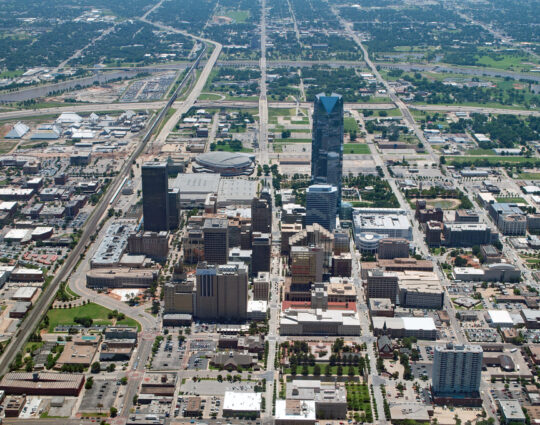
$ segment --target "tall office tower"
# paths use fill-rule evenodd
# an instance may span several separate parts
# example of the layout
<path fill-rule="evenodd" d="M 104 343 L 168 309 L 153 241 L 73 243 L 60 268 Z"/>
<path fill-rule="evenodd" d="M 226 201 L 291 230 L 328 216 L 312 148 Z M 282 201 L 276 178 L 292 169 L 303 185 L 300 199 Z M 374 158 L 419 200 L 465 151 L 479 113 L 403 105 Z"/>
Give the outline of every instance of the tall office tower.
<path fill-rule="evenodd" d="M 144 229 L 148 231 L 165 231 L 169 230 L 169 206 L 168 183 L 168 174 L 166 162 L 145 162 L 142 167 L 142 185 L 143 205 Z"/>
<path fill-rule="evenodd" d="M 338 191 L 337 187 L 325 184 L 316 184 L 308 187 L 306 191 L 306 217 L 305 222 L 306 226 L 318 223 L 330 232 L 334 230 L 336 226 L 337 207 L 338 197 Z"/>
<path fill-rule="evenodd" d="M 271 233 L 272 213 L 271 200 L 270 203 L 267 199 L 263 198 L 262 193 L 260 198 L 254 197 L 251 203 L 251 211 L 252 231 L 254 232 Z"/>
<path fill-rule="evenodd" d="M 481 377 L 483 354 L 482 346 L 476 345 L 455 345 L 449 343 L 445 346 L 439 346 L 435 347 L 432 378 L 432 389 L 435 394 L 451 396 L 453 394 L 459 395 L 468 394 L 477 394 L 479 390 Z"/>
<path fill-rule="evenodd" d="M 230 263 L 222 265 L 212 265 L 202 261 L 197 267 L 196 274 L 197 287 L 196 292 L 196 318 L 204 320 L 231 320 L 238 321 L 247 319 L 248 283 L 248 270 L 247 266 L 241 263 Z"/>
<path fill-rule="evenodd" d="M 270 272 L 271 250 L 272 243 L 271 240 L 271 235 L 268 233 L 253 232 L 252 249 L 252 264 L 251 271 L 253 276 L 257 276 L 261 272 Z"/>
<path fill-rule="evenodd" d="M 290 259 L 291 257 L 291 289 L 299 291 L 310 290 L 313 283 L 323 281 L 323 276 L 324 252 L 322 248 L 314 246 L 293 246 L 291 249 Z"/>
<path fill-rule="evenodd" d="M 337 187 L 338 197 L 338 206 L 341 202 L 341 184 L 343 164 L 343 142 L 344 132 L 343 101 L 342 96 L 334 93 L 328 97 L 323 93 L 317 95 L 314 103 L 311 170 L 313 184 L 329 184 Z"/>
<path fill-rule="evenodd" d="M 224 218 L 207 218 L 204 223 L 203 227 L 204 245 L 204 258 L 207 263 L 212 264 L 225 264 L 228 262 L 229 252 L 229 243 L 228 220 Z"/>
<path fill-rule="evenodd" d="M 366 297 L 368 300 L 374 298 L 385 298 L 390 299 L 393 304 L 397 304 L 398 298 L 398 276 L 393 272 L 388 272 L 381 269 L 374 269 L 367 272 Z"/>
<path fill-rule="evenodd" d="M 172 188 L 168 190 L 169 204 L 169 229 L 174 230 L 178 229 L 180 222 L 180 192 L 178 188 Z"/>

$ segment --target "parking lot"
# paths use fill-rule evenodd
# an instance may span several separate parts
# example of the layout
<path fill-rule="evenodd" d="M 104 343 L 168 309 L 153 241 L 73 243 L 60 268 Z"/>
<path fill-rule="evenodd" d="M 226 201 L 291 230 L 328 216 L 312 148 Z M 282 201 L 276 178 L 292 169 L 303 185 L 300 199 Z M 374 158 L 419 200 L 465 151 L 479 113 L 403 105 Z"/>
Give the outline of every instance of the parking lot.
<path fill-rule="evenodd" d="M 154 356 L 152 363 L 152 369 L 157 370 L 177 370 L 181 369 L 181 365 L 185 354 L 185 343 L 180 342 L 177 336 L 173 336 L 171 340 L 165 339 L 160 346 L 158 351 Z"/>
<path fill-rule="evenodd" d="M 205 370 L 208 368 L 208 364 L 209 360 L 204 356 L 206 356 L 205 352 L 194 352 L 189 358 L 187 366 L 188 371 L 189 370 Z"/>
<path fill-rule="evenodd" d="M 144 101 L 159 100 L 163 98 L 169 87 L 174 81 L 176 78 L 176 73 L 171 72 L 160 75 L 150 77 L 146 79 L 136 81 L 128 87 L 122 96 L 121 101 L 127 102 Z"/>
<path fill-rule="evenodd" d="M 117 383 L 113 380 L 94 380 L 94 383 L 91 389 L 86 390 L 79 409 L 80 412 L 97 412 L 103 410 L 108 410 L 112 406 L 117 395 L 118 389 Z"/>

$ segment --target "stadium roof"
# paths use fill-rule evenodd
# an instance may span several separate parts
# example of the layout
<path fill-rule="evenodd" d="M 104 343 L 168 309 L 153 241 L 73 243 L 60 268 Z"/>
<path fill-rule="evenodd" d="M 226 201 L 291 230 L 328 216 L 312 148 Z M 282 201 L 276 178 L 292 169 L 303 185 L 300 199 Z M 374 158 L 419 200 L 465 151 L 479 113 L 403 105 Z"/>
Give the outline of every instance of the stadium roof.
<path fill-rule="evenodd" d="M 243 167 L 247 167 L 251 165 L 253 161 L 252 156 L 247 155 L 240 153 L 236 153 L 217 151 L 219 152 L 208 152 L 200 155 L 196 157 L 196 162 L 202 165 L 217 168 Z"/>

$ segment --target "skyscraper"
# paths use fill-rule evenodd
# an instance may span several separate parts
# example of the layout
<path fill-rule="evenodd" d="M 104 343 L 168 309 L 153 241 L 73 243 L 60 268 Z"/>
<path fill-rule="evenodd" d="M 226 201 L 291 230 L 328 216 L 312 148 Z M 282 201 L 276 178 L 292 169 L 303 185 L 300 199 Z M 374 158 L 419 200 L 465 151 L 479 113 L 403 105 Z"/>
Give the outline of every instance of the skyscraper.
<path fill-rule="evenodd" d="M 271 235 L 268 233 L 253 232 L 252 249 L 252 265 L 251 272 L 253 276 L 257 276 L 261 272 L 270 272 L 271 250 L 272 244 L 271 239 Z"/>
<path fill-rule="evenodd" d="M 343 164 L 343 140 L 344 134 L 343 101 L 342 96 L 334 93 L 328 97 L 322 92 L 316 96 L 313 115 L 312 148 L 311 168 L 312 180 L 315 184 L 321 183 L 336 186 L 338 193 L 338 205 L 341 201 L 341 183 Z"/>
<path fill-rule="evenodd" d="M 445 346 L 435 346 L 434 355 L 432 381 L 432 389 L 435 394 L 450 396 L 453 394 L 459 395 L 474 394 L 478 393 L 480 385 L 482 367 L 483 353 L 482 347 L 478 345 L 455 345 L 449 343 Z"/>
<path fill-rule="evenodd" d="M 237 321 L 247 319 L 248 279 L 248 270 L 247 266 L 241 263 L 230 263 L 223 265 L 211 265 L 203 261 L 197 266 L 196 279 L 197 284 L 195 302 L 196 310 L 195 314 L 198 319 L 215 320 L 232 320 Z"/>
<path fill-rule="evenodd" d="M 172 188 L 168 190 L 169 204 L 169 229 L 174 230 L 178 229 L 180 222 L 180 192 L 178 188 Z"/>
<path fill-rule="evenodd" d="M 204 258 L 207 263 L 212 264 L 225 264 L 228 262 L 229 252 L 229 243 L 228 220 L 224 218 L 207 218 L 204 223 L 203 227 L 204 243 Z"/>
<path fill-rule="evenodd" d="M 254 197 L 251 204 L 252 231 L 257 232 L 267 233 L 271 232 L 272 212 L 271 204 L 268 200 L 263 198 L 261 193 L 261 198 Z"/>
<path fill-rule="evenodd" d="M 306 191 L 306 215 L 305 222 L 306 226 L 318 223 L 326 229 L 331 232 L 335 229 L 336 223 L 338 196 L 338 189 L 334 186 L 323 184 L 316 184 L 308 187 Z"/>
<path fill-rule="evenodd" d="M 165 231 L 169 230 L 169 204 L 167 162 L 145 162 L 142 167 L 142 185 L 143 205 L 144 229 L 148 231 Z"/>

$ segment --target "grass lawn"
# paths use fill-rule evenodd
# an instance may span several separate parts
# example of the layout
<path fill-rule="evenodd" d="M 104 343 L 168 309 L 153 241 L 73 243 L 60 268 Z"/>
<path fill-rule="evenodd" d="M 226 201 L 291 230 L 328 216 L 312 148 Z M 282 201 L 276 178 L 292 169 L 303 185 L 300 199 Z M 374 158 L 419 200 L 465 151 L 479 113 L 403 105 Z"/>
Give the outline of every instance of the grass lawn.
<path fill-rule="evenodd" d="M 231 145 L 217 145 L 215 149 L 215 151 L 234 152 L 245 152 L 245 153 L 249 152 L 253 152 L 253 149 L 247 148 L 243 148 L 239 150 L 234 150 L 229 146 Z"/>
<path fill-rule="evenodd" d="M 400 110 L 398 109 L 400 108 L 392 108 L 394 109 L 377 110 L 377 112 L 376 112 L 379 117 L 393 117 L 400 116 L 402 115 Z"/>
<path fill-rule="evenodd" d="M 520 179 L 535 180 L 540 180 L 540 173 L 533 173 L 526 172 L 522 173 L 519 173 L 519 177 Z"/>
<path fill-rule="evenodd" d="M 344 119 L 344 131 L 349 133 L 354 131 L 357 132 L 359 131 L 359 128 L 357 123 L 355 119 L 351 117 L 347 117 L 345 118 Z"/>
<path fill-rule="evenodd" d="M 368 145 L 367 144 L 355 143 L 351 143 L 347 144 L 344 144 L 344 151 L 343 149 L 344 154 L 369 154 L 371 153 Z"/>
<path fill-rule="evenodd" d="M 76 324 L 74 320 L 77 317 L 89 317 L 93 319 L 93 324 L 98 325 L 112 325 L 112 320 L 108 318 L 108 314 L 112 311 L 104 307 L 94 303 L 89 303 L 82 306 L 69 309 L 52 309 L 48 311 L 47 315 L 49 319 L 49 332 L 54 332 L 55 327 L 61 325 L 72 325 Z M 117 323 L 117 324 L 128 326 L 136 326 L 140 329 L 140 325 L 133 319 L 125 317 L 127 318 Z"/>
<path fill-rule="evenodd" d="M 491 68 L 504 69 L 508 69 L 512 67 L 519 66 L 523 66 L 523 61 L 530 61 L 530 59 L 526 56 L 504 55 L 500 55 L 500 60 L 496 60 L 491 57 L 486 55 L 481 57 L 476 62 Z"/>
<path fill-rule="evenodd" d="M 248 10 L 228 10 L 221 13 L 223 14 L 223 15 L 235 20 L 236 23 L 244 23 L 249 18 L 250 14 Z"/>
<path fill-rule="evenodd" d="M 496 197 L 496 201 L 500 203 L 522 203 L 526 204 L 526 200 L 521 197 Z"/>
<path fill-rule="evenodd" d="M 382 96 L 371 96 L 368 101 L 367 103 L 374 103 L 378 104 L 387 103 L 391 103 L 393 104 L 392 100 L 388 97 Z M 365 102 L 360 100 L 356 103 L 365 103 Z"/>
<path fill-rule="evenodd" d="M 492 156 L 496 154 L 495 153 L 492 149 L 484 149 L 479 148 L 475 149 L 469 149 L 466 153 L 469 155 L 488 155 Z"/>
<path fill-rule="evenodd" d="M 198 99 L 201 100 L 220 100 L 224 97 L 220 95 L 213 93 L 202 93 L 199 97 Z"/>

